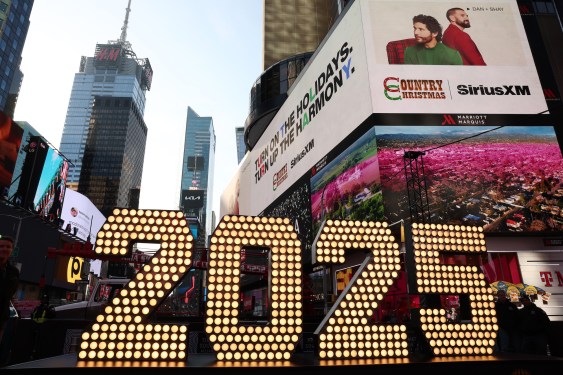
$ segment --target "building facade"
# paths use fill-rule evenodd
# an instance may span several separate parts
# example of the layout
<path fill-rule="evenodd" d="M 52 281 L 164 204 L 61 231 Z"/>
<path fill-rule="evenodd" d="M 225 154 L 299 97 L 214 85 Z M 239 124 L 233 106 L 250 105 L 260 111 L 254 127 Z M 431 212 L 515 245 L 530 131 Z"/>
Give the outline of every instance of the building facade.
<path fill-rule="evenodd" d="M 559 49 L 555 48 L 563 35 L 555 1 L 502 1 L 502 8 L 468 7 L 472 28 L 468 32 L 477 42 L 487 63 L 487 67 L 460 66 L 455 68 L 429 65 L 407 65 L 395 56 L 414 35 L 390 20 L 413 18 L 406 4 L 377 0 L 357 0 L 349 4 L 293 84 L 281 106 L 254 122 L 247 122 L 246 135 L 250 150 L 222 196 L 220 217 L 235 211 L 239 214 L 290 218 L 302 243 L 305 286 L 309 291 L 306 315 L 322 317 L 338 299 L 363 258 L 347 258 L 343 264 L 332 261 L 327 272 L 314 249 L 314 240 L 327 220 L 385 221 L 399 246 L 407 254 L 412 253 L 412 240 L 402 240 L 405 224 L 482 226 L 487 246 L 487 257 L 478 263 L 493 288 L 511 286 L 514 292 L 532 295 L 554 321 L 561 321 L 560 283 L 553 284 L 563 272 L 560 265 L 561 245 L 555 239 L 563 229 L 558 182 L 563 166 L 561 154 L 561 117 Z M 512 30 L 508 43 L 506 34 L 493 41 L 487 26 L 497 24 L 499 11 L 510 21 L 501 26 Z M 434 15 L 444 26 L 446 10 L 435 2 L 421 0 L 418 11 Z M 406 299 L 384 300 L 382 312 L 401 309 L 408 314 L 413 305 L 405 292 Z M 491 94 L 490 88 L 514 83 L 525 78 L 528 82 L 517 88 L 523 93 Z M 448 82 L 449 87 L 436 90 L 417 88 L 422 82 L 413 78 L 422 76 L 435 78 L 437 83 Z M 453 299 L 440 301 L 442 307 L 459 309 L 465 302 Z M 496 50 L 500 41 L 510 47 L 510 54 Z M 468 134 L 475 135 L 475 143 L 462 144 Z M 335 55 L 340 57 L 340 66 L 330 69 Z M 419 276 L 407 269 L 405 276 L 412 280 Z M 507 61 L 519 63 L 518 69 L 507 68 Z M 539 137 L 546 148 L 541 152 L 535 141 Z M 416 216 L 418 207 L 425 215 Z M 252 125 L 261 130 L 253 134 Z M 264 118 L 269 124 L 259 125 Z M 517 152 L 511 148 L 518 142 Z"/>
<path fill-rule="evenodd" d="M 2 0 L 0 3 L 0 67 L 0 110 L 2 110 L 11 117 L 13 116 L 23 75 L 20 69 L 21 57 L 30 22 L 30 15 L 33 6 L 34 0 Z"/>
<path fill-rule="evenodd" d="M 295 0 L 290 2 L 277 0 L 264 0 L 263 47 L 263 70 L 267 69 L 274 64 L 288 57 L 315 50 L 319 45 L 334 22 L 338 14 L 337 2 L 333 0 Z"/>
<path fill-rule="evenodd" d="M 202 228 L 202 233 L 198 235 L 200 247 L 205 247 L 207 236 L 212 232 L 213 181 L 216 140 L 212 117 L 200 116 L 188 105 L 182 167 L 180 207 L 188 217 L 197 217 Z M 189 197 L 204 199 L 201 204 L 185 199 Z"/>
<path fill-rule="evenodd" d="M 142 115 L 132 97 L 119 97 L 95 96 L 91 112 L 90 125 L 83 158 L 78 191 L 88 197 L 104 215 L 108 217 L 114 207 L 125 207 L 138 208 L 138 191 L 141 183 L 147 136 L 147 129 Z"/>

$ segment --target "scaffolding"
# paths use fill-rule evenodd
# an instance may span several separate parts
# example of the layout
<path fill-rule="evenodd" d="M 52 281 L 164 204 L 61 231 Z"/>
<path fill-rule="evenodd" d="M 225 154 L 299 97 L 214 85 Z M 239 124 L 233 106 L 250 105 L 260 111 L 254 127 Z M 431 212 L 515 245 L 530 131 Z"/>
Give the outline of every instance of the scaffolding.
<path fill-rule="evenodd" d="M 424 169 L 423 157 L 426 152 L 418 151 L 405 151 L 404 156 L 404 168 L 407 187 L 408 202 L 411 222 L 424 223 L 430 223 L 431 220 L 429 206 Z"/>

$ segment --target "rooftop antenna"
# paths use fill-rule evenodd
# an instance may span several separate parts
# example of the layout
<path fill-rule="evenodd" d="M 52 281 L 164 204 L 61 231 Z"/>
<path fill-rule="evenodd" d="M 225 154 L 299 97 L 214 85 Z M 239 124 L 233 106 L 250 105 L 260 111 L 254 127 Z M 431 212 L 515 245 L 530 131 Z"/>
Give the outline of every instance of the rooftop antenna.
<path fill-rule="evenodd" d="M 119 40 L 119 41 L 124 42 L 126 42 L 127 34 L 127 30 L 128 24 L 129 14 L 131 10 L 130 6 L 131 4 L 131 0 L 129 0 L 128 3 L 128 5 L 126 9 L 126 13 L 124 23 L 121 29 L 121 34 Z"/>

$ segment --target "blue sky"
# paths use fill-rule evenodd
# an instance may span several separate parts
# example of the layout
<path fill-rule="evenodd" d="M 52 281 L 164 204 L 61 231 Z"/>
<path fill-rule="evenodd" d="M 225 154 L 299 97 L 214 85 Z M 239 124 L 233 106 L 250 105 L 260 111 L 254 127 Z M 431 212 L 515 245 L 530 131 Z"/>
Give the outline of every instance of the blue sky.
<path fill-rule="evenodd" d="M 138 57 L 149 58 L 154 72 L 151 90 L 147 94 L 145 113 L 148 135 L 143 174 L 140 207 L 147 209 L 178 209 L 183 143 L 188 105 L 200 115 L 213 117 L 217 144 L 213 207 L 218 216 L 220 195 L 237 168 L 237 162 L 234 127 L 243 126 L 248 114 L 250 88 L 262 72 L 262 0 L 208 0 L 204 1 L 188 0 L 132 0 L 127 37 Z M 78 71 L 81 56 L 93 56 L 96 44 L 119 39 L 128 0 L 35 0 L 21 65 L 24 77 L 14 117 L 15 121 L 27 121 L 41 133 L 50 143 L 59 148 L 74 75 Z"/>

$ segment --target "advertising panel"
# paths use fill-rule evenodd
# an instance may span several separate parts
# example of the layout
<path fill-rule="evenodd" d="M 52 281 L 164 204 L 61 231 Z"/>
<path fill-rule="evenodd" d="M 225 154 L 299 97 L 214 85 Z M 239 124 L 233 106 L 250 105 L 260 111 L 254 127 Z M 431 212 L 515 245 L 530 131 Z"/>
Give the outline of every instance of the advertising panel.
<path fill-rule="evenodd" d="M 204 201 L 204 190 L 182 190 L 182 199 L 184 208 L 202 208 Z"/>
<path fill-rule="evenodd" d="M 33 202 L 34 208 L 36 212 L 43 216 L 49 215 L 51 221 L 59 218 L 60 216 L 66 189 L 66 184 L 68 168 L 68 161 L 63 158 L 56 150 L 49 148 L 44 162 Z"/>
<path fill-rule="evenodd" d="M 77 228 L 76 236 L 86 241 L 90 236 L 90 242 L 94 243 L 98 232 L 107 219 L 87 197 L 77 192 L 70 189 L 66 189 L 65 196 L 62 210 L 61 219 L 64 220 L 63 226 L 66 227 L 69 223 L 73 231 Z"/>
<path fill-rule="evenodd" d="M 428 212 L 431 222 L 450 224 L 482 226 L 485 232 L 546 232 L 563 230 L 563 216 L 560 208 L 563 204 L 563 160 L 553 126 L 532 126 L 376 126 L 377 152 L 380 168 L 385 219 L 390 222 L 409 219 L 409 202 L 408 197 L 404 155 L 406 151 L 422 152 L 419 161 L 424 163 L 423 173 L 425 190 L 421 193 L 428 196 Z"/>
<path fill-rule="evenodd" d="M 4 112 L 0 111 L 0 193 L 2 198 L 7 198 L 8 193 L 13 177 L 14 170 L 23 135 L 23 129 L 14 122 Z"/>
<path fill-rule="evenodd" d="M 115 44 L 97 44 L 96 47 L 94 59 L 94 66 L 99 67 L 103 66 L 106 67 L 118 67 L 121 61 L 122 55 L 122 50 L 121 45 Z"/>
<path fill-rule="evenodd" d="M 549 252 L 521 251 L 517 253 L 522 274 L 523 282 L 520 286 L 526 294 L 533 296 L 534 302 L 544 310 L 546 311 L 552 320 L 563 320 L 563 316 L 559 312 L 563 303 L 563 270 L 561 252 Z"/>
<path fill-rule="evenodd" d="M 14 200 L 17 205 L 21 205 L 24 209 L 35 210 L 35 206 L 34 202 L 41 175 L 43 170 L 43 166 L 50 148 L 43 138 L 39 136 L 32 136 L 26 146 L 26 154 L 18 187 Z"/>
<path fill-rule="evenodd" d="M 374 112 L 397 113 L 432 113 L 449 112 L 464 113 L 473 111 L 477 108 L 480 113 L 543 113 L 548 109 L 517 5 L 516 0 L 497 0 L 484 2 L 477 0 L 468 0 L 461 4 L 448 0 L 375 0 L 361 2 L 363 20 L 365 27 L 366 46 Z"/>
<path fill-rule="evenodd" d="M 241 214 L 258 214 L 314 165 L 317 161 L 372 113 L 371 97 L 360 8 L 357 4 L 353 4 L 321 48 L 317 52 L 300 78 L 292 87 L 291 93 L 253 149 L 250 156 L 241 162 L 240 194 L 239 201 Z"/>
<path fill-rule="evenodd" d="M 462 9 L 454 9 L 450 15 L 451 25 L 447 18 L 448 10 L 458 6 L 446 0 L 416 1 L 359 0 L 353 3 L 315 53 L 291 90 L 287 99 L 246 159 L 242 161 L 237 172 L 240 176 L 237 190 L 238 214 L 257 215 L 282 196 L 287 190 L 344 139 L 359 128 L 372 113 L 410 113 L 419 115 L 409 125 L 421 124 L 424 116 L 433 114 L 456 113 L 463 125 L 479 125 L 483 122 L 474 114 L 537 114 L 547 112 L 547 107 L 516 3 L 512 0 L 498 0 L 486 5 L 473 0 L 465 2 Z M 387 50 L 400 43 L 389 43 L 398 40 L 410 39 L 415 42 L 413 17 L 419 14 L 433 17 L 439 23 L 444 35 L 452 27 L 467 42 L 477 45 L 478 53 L 484 61 L 479 65 L 469 65 L 471 55 L 463 60 L 459 51 L 454 53 L 459 59 L 459 65 L 417 64 L 404 62 L 404 49 L 399 53 L 401 62 L 389 56 Z M 450 115 L 438 123 L 446 125 L 458 125 L 457 120 Z"/>

